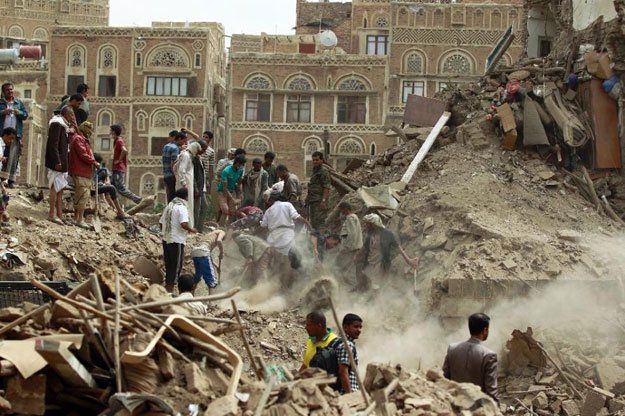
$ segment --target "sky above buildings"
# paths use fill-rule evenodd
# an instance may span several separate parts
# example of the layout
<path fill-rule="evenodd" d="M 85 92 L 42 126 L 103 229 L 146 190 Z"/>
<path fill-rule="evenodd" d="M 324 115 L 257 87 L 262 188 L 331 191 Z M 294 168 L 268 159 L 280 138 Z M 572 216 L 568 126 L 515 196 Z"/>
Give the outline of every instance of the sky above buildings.
<path fill-rule="evenodd" d="M 296 16 L 296 0 L 167 0 L 109 0 L 110 26 L 150 26 L 152 21 L 184 21 L 194 22 L 201 21 L 218 22 L 223 24 L 227 35 L 238 34 L 259 34 L 263 32 L 271 34 L 292 34 Z"/>

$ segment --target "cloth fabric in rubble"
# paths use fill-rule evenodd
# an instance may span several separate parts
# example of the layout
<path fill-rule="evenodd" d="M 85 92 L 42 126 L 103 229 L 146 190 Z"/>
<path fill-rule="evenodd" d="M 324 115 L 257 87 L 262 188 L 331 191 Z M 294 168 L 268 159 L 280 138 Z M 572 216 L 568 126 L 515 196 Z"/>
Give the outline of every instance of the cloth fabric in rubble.
<path fill-rule="evenodd" d="M 202 246 L 194 247 L 191 253 L 192 258 L 195 270 L 194 276 L 196 285 L 203 279 L 207 286 L 212 289 L 218 285 L 219 277 L 208 247 L 209 246 L 204 245 Z"/>

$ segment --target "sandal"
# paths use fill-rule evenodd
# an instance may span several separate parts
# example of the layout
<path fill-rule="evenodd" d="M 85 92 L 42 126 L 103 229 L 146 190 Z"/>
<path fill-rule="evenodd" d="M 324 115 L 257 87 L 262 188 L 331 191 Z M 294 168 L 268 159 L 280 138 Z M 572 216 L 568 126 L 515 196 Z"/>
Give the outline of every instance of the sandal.
<path fill-rule="evenodd" d="M 49 216 L 48 220 L 51 222 L 55 223 L 59 225 L 65 225 L 65 224 L 61 218 L 57 217 L 50 218 Z"/>
<path fill-rule="evenodd" d="M 84 222 L 79 222 L 81 223 L 75 223 L 76 226 L 87 230 L 91 230 L 91 226 L 88 224 Z"/>

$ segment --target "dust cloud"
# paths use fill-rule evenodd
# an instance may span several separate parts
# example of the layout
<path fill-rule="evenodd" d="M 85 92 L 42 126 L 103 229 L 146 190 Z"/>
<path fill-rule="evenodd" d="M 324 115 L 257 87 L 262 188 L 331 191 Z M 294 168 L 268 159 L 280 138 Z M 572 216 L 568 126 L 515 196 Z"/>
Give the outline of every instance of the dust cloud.
<path fill-rule="evenodd" d="M 300 303 L 310 288 L 319 280 L 335 279 L 339 289 L 334 299 L 340 320 L 345 313 L 356 313 L 364 319 L 363 331 L 357 344 L 361 366 L 360 371 L 364 373 L 368 362 L 399 364 L 411 370 L 441 367 L 448 343 L 466 340 L 469 336 L 466 317 L 454 319 L 439 317 L 429 304 L 431 281 L 421 281 L 420 296 L 413 295 L 412 280 L 396 276 L 387 279 L 392 283 L 374 282 L 383 286 L 378 290 L 364 295 L 345 290 L 344 276 L 330 269 L 331 258 L 320 267 L 310 256 L 303 258 L 304 269 L 314 272 L 297 277 L 299 281 L 289 292 L 281 289 L 278 277 L 269 273 L 268 279 L 247 290 L 242 291 L 239 297 L 242 306 L 266 313 L 282 312 L 299 306 L 300 313 L 304 315 L 313 308 Z M 550 339 L 541 338 L 542 330 L 556 331 L 558 335 L 572 342 L 581 333 L 598 337 L 623 331 L 618 328 L 615 315 L 620 309 L 620 303 L 625 301 L 625 287 L 620 280 L 625 269 L 625 237 L 592 236 L 585 239 L 581 246 L 596 267 L 589 267 L 586 262 L 580 263 L 578 268 L 562 274 L 551 284 L 538 286 L 525 295 L 484 305 L 483 309 L 468 312 L 484 312 L 491 317 L 490 337 L 485 344 L 501 356 L 513 330 L 532 327 L 537 339 L 550 348 Z M 325 310 L 329 326 L 336 329 L 336 325 L 329 310 Z M 301 253 L 308 252 L 304 244 L 300 243 Z"/>

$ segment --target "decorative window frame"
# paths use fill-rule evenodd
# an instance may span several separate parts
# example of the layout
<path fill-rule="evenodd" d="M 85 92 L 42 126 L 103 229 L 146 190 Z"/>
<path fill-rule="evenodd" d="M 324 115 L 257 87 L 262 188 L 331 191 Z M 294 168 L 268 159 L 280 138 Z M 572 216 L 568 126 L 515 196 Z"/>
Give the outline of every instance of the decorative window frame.
<path fill-rule="evenodd" d="M 119 64 L 119 60 L 120 56 L 118 48 L 114 44 L 106 43 L 108 44 L 101 45 L 98 49 L 97 55 L 96 70 L 96 78 L 94 92 L 99 95 L 99 88 L 100 76 L 115 76 L 116 78 L 114 96 L 118 96 L 120 80 L 118 73 Z M 103 68 L 103 55 L 107 49 L 111 49 L 113 52 L 113 63 L 112 67 Z"/>
<path fill-rule="evenodd" d="M 453 49 L 448 51 L 440 57 L 437 64 L 438 74 L 441 76 L 451 76 L 455 77 L 470 76 L 474 76 L 476 69 L 476 61 L 474 57 L 467 51 L 463 49 Z M 443 68 L 447 59 L 454 55 L 460 55 L 466 58 L 468 61 L 470 69 L 469 73 L 463 74 L 444 72 Z"/>
<path fill-rule="evenodd" d="M 24 28 L 21 26 L 17 24 L 12 24 L 7 30 L 7 37 L 13 39 L 25 39 L 24 34 Z M 14 31 L 15 30 L 19 31 L 19 34 L 13 34 L 10 32 Z"/>
<path fill-rule="evenodd" d="M 140 182 L 140 196 L 144 197 L 145 196 L 158 195 L 159 191 L 159 179 L 157 175 L 152 172 L 146 172 L 141 175 Z M 153 188 L 151 192 L 145 190 L 148 180 L 152 180 L 152 186 Z"/>
<path fill-rule="evenodd" d="M 98 152 L 107 154 L 113 152 L 113 145 L 111 138 L 109 150 L 103 150 L 101 144 L 101 139 L 105 137 L 110 137 L 110 126 L 115 124 L 115 112 L 111 109 L 106 107 L 99 110 L 96 114 L 95 121 L 96 121 L 95 128 L 95 143 L 93 143 L 93 147 L 98 150 Z M 109 124 L 101 124 L 102 118 L 106 113 L 109 117 Z"/>
<path fill-rule="evenodd" d="M 307 137 L 303 140 L 301 145 L 303 156 L 303 167 L 304 165 L 303 171 L 305 179 L 309 179 L 311 177 L 307 175 L 306 168 L 308 162 L 312 163 L 312 155 L 313 151 L 309 152 L 308 149 L 309 144 L 315 143 L 317 145 L 315 151 L 320 151 L 324 153 L 327 158 L 327 153 L 324 148 L 323 140 L 318 136 L 312 135 Z"/>
<path fill-rule="evenodd" d="M 33 32 L 33 40 L 49 42 L 49 31 L 45 28 L 40 26 L 40 27 L 35 28 Z M 42 32 L 44 33 L 43 37 L 39 36 L 36 36 L 37 32 Z"/>
<path fill-rule="evenodd" d="M 285 80 L 283 85 L 285 90 L 289 91 L 284 94 L 283 113 L 283 120 L 287 123 L 288 109 L 288 99 L 289 95 L 309 95 L 311 108 L 310 109 L 310 122 L 300 122 L 303 123 L 314 123 L 315 115 L 315 96 L 312 92 L 317 89 L 317 85 L 313 78 L 305 74 L 301 73 L 297 73 L 289 76 Z M 302 78 L 309 82 L 311 88 L 309 90 L 289 89 L 291 82 L 299 78 Z"/>
<path fill-rule="evenodd" d="M 148 121 L 149 117 L 147 113 L 143 110 L 139 110 L 135 115 L 137 130 L 142 132 L 146 130 L 147 126 L 146 121 Z"/>
<path fill-rule="evenodd" d="M 402 68 L 401 70 L 402 74 L 411 75 L 423 75 L 427 74 L 428 62 L 427 55 L 420 49 L 414 48 L 406 50 L 402 56 Z M 422 67 L 420 72 L 408 72 L 408 57 L 415 53 L 418 54 L 421 59 L 421 63 Z"/>
<path fill-rule="evenodd" d="M 255 133 L 246 137 L 243 141 L 242 146 L 246 150 L 249 155 L 259 156 L 263 156 L 268 151 L 273 151 L 274 147 L 271 138 L 263 134 L 259 133 Z M 263 141 L 266 146 L 265 150 L 261 152 L 256 152 L 250 149 L 251 142 L 258 140 Z"/>
<path fill-rule="evenodd" d="M 180 115 L 177 110 L 176 110 L 171 107 L 158 107 L 151 112 L 148 119 L 147 150 L 147 154 L 153 156 L 151 153 L 152 147 L 152 139 L 155 137 L 168 137 L 170 131 L 176 130 L 180 127 L 181 119 Z M 161 113 L 169 113 L 173 116 L 174 120 L 172 125 L 162 126 L 154 126 L 156 119 Z"/>
<path fill-rule="evenodd" d="M 351 134 L 350 135 L 344 136 L 340 138 L 336 141 L 332 155 L 336 157 L 355 156 L 361 156 L 369 154 L 367 153 L 368 148 L 365 142 L 361 137 Z M 340 152 L 341 147 L 346 143 L 352 141 L 356 142 L 360 147 L 362 151 L 361 153 L 350 153 Z"/>
<path fill-rule="evenodd" d="M 160 72 L 184 72 L 188 73 L 191 69 L 193 65 L 192 57 L 189 54 L 182 46 L 172 43 L 168 43 L 166 44 L 160 44 L 154 47 L 147 53 L 143 62 L 143 67 L 147 69 L 156 70 Z M 181 64 L 169 65 L 156 65 L 152 63 L 158 54 L 166 50 L 170 50 L 178 54 L 182 60 Z"/>
<path fill-rule="evenodd" d="M 65 71 L 64 87 L 64 91 L 68 91 L 68 76 L 82 76 L 85 83 L 87 80 L 87 48 L 85 45 L 78 43 L 69 44 L 66 50 Z M 75 50 L 79 51 L 81 55 L 81 66 L 72 66 L 73 56 Z M 94 89 L 92 86 L 93 91 L 96 92 L 97 84 Z M 74 93 L 75 91 L 71 92 Z"/>

